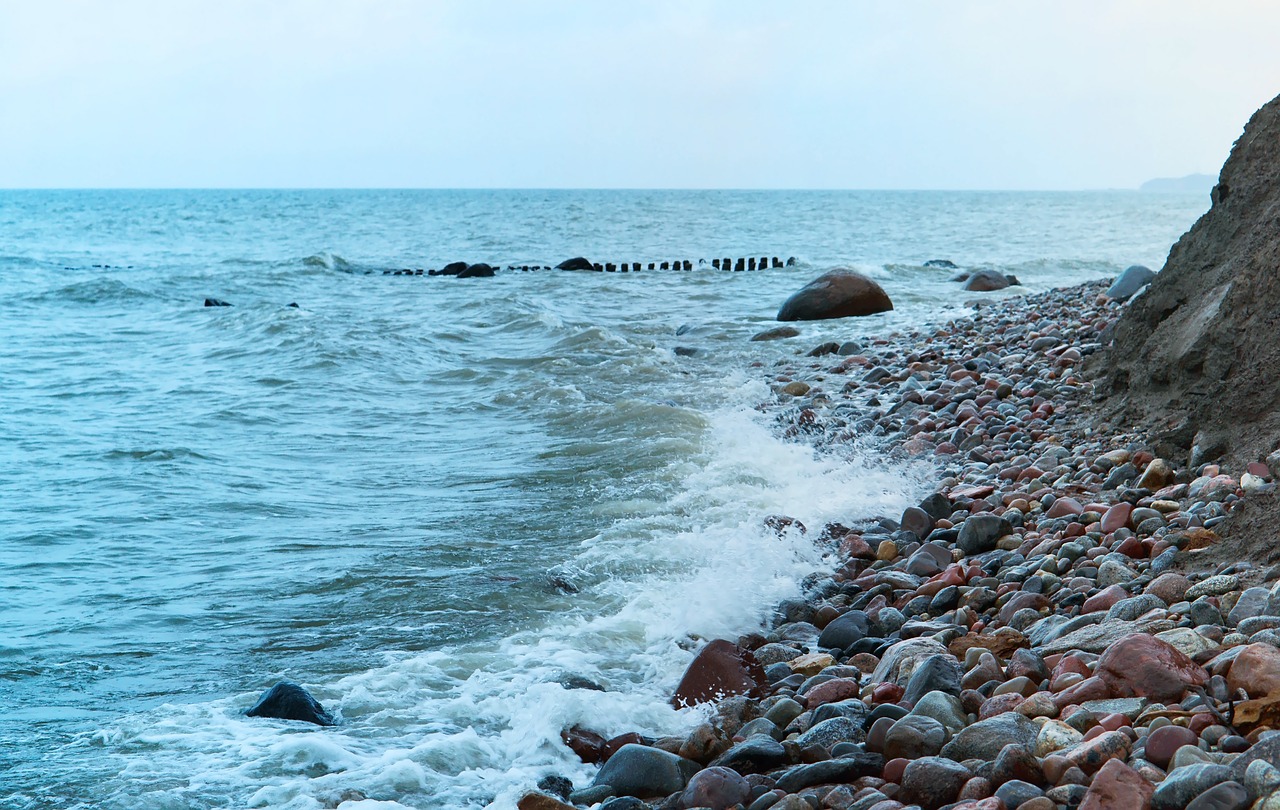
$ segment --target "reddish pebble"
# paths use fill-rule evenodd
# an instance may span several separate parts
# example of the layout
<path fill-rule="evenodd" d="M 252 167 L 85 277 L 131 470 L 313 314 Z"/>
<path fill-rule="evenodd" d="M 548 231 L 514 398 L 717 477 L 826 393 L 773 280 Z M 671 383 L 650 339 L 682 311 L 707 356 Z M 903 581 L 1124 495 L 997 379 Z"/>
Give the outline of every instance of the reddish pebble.
<path fill-rule="evenodd" d="M 873 688 L 871 697 L 873 702 L 878 704 L 883 703 L 895 703 L 902 698 L 904 691 L 903 687 L 893 682 L 882 682 Z"/>
<path fill-rule="evenodd" d="M 987 699 L 982 705 L 977 715 L 981 721 L 1015 709 L 1026 700 L 1022 695 L 1015 693 L 1009 693 Z"/>
<path fill-rule="evenodd" d="M 1216 724 L 1216 719 L 1209 712 L 1202 712 L 1193 715 L 1190 719 L 1188 727 L 1192 732 L 1198 735 L 1210 726 Z"/>
<path fill-rule="evenodd" d="M 1119 601 L 1130 596 L 1120 585 L 1116 584 L 1107 587 L 1087 599 L 1083 604 L 1082 613 L 1091 613 L 1106 610 Z"/>
<path fill-rule="evenodd" d="M 1121 528 L 1128 526 L 1131 513 L 1133 508 L 1131 504 L 1122 502 L 1111 507 L 1104 513 L 1100 522 L 1100 529 L 1105 534 L 1111 533 Z"/>
<path fill-rule="evenodd" d="M 903 758 L 895 758 L 886 762 L 883 771 L 882 777 L 885 781 L 897 784 L 901 783 L 903 774 L 910 760 Z"/>
<path fill-rule="evenodd" d="M 1246 466 L 1246 471 L 1251 474 L 1264 479 L 1271 479 L 1271 473 L 1267 465 L 1261 462 L 1251 462 Z"/>
<path fill-rule="evenodd" d="M 1136 537 L 1128 537 L 1116 546 L 1114 550 L 1119 553 L 1134 559 L 1144 559 L 1148 557 L 1149 553 L 1149 548 L 1145 545 L 1143 541 Z"/>
<path fill-rule="evenodd" d="M 1198 741 L 1198 735 L 1188 728 L 1175 725 L 1168 725 L 1152 731 L 1145 741 L 1145 758 L 1160 768 L 1166 768 L 1176 751 L 1184 745 L 1196 745 Z"/>
<path fill-rule="evenodd" d="M 1121 714 L 1112 713 L 1104 716 L 1099 720 L 1099 725 L 1107 731 L 1116 731 L 1129 724 L 1128 718 Z"/>
<path fill-rule="evenodd" d="M 973 777 L 966 782 L 962 788 L 957 798 L 957 801 L 970 801 L 984 799 L 990 797 L 993 792 L 993 788 L 989 779 L 981 777 Z"/>
<path fill-rule="evenodd" d="M 1104 728 L 1101 724 L 1091 727 L 1085 734 L 1083 739 L 1087 741 L 1094 739 L 1109 731 L 1109 729 Z"/>
<path fill-rule="evenodd" d="M 1069 538 L 1082 537 L 1086 532 L 1086 528 L 1082 523 L 1074 522 L 1068 525 L 1064 534 L 1064 536 Z"/>
<path fill-rule="evenodd" d="M 1056 499 L 1045 515 L 1049 518 L 1057 518 L 1080 515 L 1084 510 L 1083 506 L 1074 498 L 1065 497 Z"/>

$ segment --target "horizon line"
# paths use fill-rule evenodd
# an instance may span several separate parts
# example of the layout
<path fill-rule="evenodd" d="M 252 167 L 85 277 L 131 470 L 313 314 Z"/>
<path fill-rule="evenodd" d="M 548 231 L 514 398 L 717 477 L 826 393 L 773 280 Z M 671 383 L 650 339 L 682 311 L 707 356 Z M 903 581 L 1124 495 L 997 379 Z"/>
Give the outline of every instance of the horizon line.
<path fill-rule="evenodd" d="M 1145 191 L 1138 187 L 1045 188 L 897 188 L 777 187 L 654 187 L 520 186 L 248 186 L 175 186 L 0 186 L 0 192 L 156 191 L 459 191 L 598 192 L 791 192 L 814 193 L 845 192 L 889 193 L 1095 193 L 1200 194 L 1204 191 Z M 1179 178 L 1152 178 L 1157 179 L 1183 179 Z"/>

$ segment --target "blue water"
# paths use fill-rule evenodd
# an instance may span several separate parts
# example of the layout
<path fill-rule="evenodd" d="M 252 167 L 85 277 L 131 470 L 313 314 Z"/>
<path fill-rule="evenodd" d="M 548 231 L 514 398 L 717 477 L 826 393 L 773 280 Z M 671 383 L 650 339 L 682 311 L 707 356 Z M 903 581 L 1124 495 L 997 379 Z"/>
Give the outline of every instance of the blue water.
<path fill-rule="evenodd" d="M 893 467 L 862 451 L 822 455 L 780 438 L 758 404 L 772 400 L 770 367 L 824 341 L 876 336 L 962 313 L 967 294 L 922 261 L 936 257 L 1017 274 L 1016 294 L 1115 274 L 1132 262 L 1159 268 L 1171 244 L 1209 204 L 1198 196 L 1111 193 L 631 192 L 601 191 L 0 191 L 0 724 L 0 808 L 372 808 L 508 807 L 542 775 L 558 773 L 585 784 L 592 774 L 558 743 L 560 729 L 581 721 L 602 733 L 676 733 L 695 721 L 665 701 L 690 656 L 690 639 L 747 631 L 808 572 L 828 565 L 803 538 L 763 532 L 762 516 L 786 512 L 812 525 L 896 512 L 928 488 L 928 467 Z M 789 293 L 833 265 L 851 265 L 879 279 L 896 303 L 892 314 L 808 325 L 791 342 L 751 343 Z M 433 268 L 455 260 L 548 265 L 578 254 L 603 262 L 795 255 L 798 266 L 761 272 L 519 273 L 481 279 L 382 276 L 384 268 Z M 330 730 L 241 716 L 267 686 L 286 676 L 306 684 L 342 721 Z M 608 692 L 564 688 L 566 675 L 595 678 Z M 203 308 L 207 296 L 234 306 Z"/>

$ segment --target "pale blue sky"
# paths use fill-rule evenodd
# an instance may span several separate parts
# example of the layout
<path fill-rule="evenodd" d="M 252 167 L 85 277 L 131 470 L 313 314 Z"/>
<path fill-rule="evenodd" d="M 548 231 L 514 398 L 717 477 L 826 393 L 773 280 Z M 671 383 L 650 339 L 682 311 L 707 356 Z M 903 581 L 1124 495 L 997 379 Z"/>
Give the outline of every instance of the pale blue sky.
<path fill-rule="evenodd" d="M 1280 3 L 1183 0 L 928 2 L 719 1 L 273 0 L 0 0 L 0 187 L 565 187 L 1061 189 L 1135 187 L 1147 178 L 1216 171 L 1252 111 L 1280 92 Z"/>

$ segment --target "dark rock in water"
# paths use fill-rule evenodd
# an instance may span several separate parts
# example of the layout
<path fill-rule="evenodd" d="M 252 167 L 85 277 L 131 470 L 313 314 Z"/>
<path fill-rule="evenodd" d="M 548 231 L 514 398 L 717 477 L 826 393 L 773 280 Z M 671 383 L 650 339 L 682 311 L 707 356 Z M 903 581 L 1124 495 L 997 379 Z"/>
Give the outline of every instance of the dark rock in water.
<path fill-rule="evenodd" d="M 1005 275 L 993 270 L 980 270 L 969 276 L 962 288 L 966 291 L 976 291 L 981 292 L 1001 290 L 1010 286 L 1010 280 Z"/>
<path fill-rule="evenodd" d="M 579 726 L 575 726 L 561 732 L 561 741 L 585 763 L 592 764 L 603 762 L 606 758 L 606 740 L 603 736 Z"/>
<path fill-rule="evenodd" d="M 634 797 L 624 796 L 611 798 L 600 805 L 599 810 L 651 810 L 651 806 L 641 800 Z M 585 805 L 590 805 L 595 802 L 584 800 L 579 800 L 576 804 Z M 586 790 L 581 793 L 585 794 Z"/>
<path fill-rule="evenodd" d="M 287 308 L 300 308 L 298 303 L 294 302 L 292 302 L 287 305 Z"/>
<path fill-rule="evenodd" d="M 813 357 L 819 357 L 838 353 L 840 348 L 840 344 L 836 342 L 827 342 L 821 344 L 810 351 L 806 356 Z"/>
<path fill-rule="evenodd" d="M 681 336 L 697 328 L 695 325 L 686 323 L 687 324 L 683 324 L 676 329 L 675 336 Z"/>
<path fill-rule="evenodd" d="M 1139 265 L 1133 265 L 1125 269 L 1105 293 L 1107 297 L 1113 300 L 1127 300 L 1151 282 L 1155 277 L 1155 273 L 1145 266 Z"/>
<path fill-rule="evenodd" d="M 712 641 L 699 652 L 686 671 L 672 698 L 672 702 L 677 708 L 715 700 L 734 695 L 762 696 L 762 687 L 769 683 L 763 669 L 751 653 L 733 642 L 721 639 Z"/>
<path fill-rule="evenodd" d="M 894 305 L 880 285 L 868 277 L 847 269 L 839 268 L 822 275 L 788 298 L 776 316 L 779 321 L 819 320 L 869 315 L 892 310 Z"/>
<path fill-rule="evenodd" d="M 799 336 L 800 332 L 793 327 L 784 326 L 770 329 L 757 333 L 751 337 L 750 341 L 766 341 Z"/>
<path fill-rule="evenodd" d="M 573 785 L 572 781 L 564 777 L 555 775 L 550 775 L 540 780 L 537 784 L 538 789 L 550 794 L 556 795 L 563 799 L 567 799 L 569 795 L 573 790 Z"/>
<path fill-rule="evenodd" d="M 516 805 L 517 810 L 575 810 L 574 805 L 565 803 L 558 798 L 545 793 L 529 792 L 520 798 Z"/>
<path fill-rule="evenodd" d="M 693 356 L 699 353 L 699 350 L 695 347 L 678 346 L 673 349 L 675 356 Z"/>
<path fill-rule="evenodd" d="M 438 271 L 431 271 L 430 275 L 450 276 L 454 276 L 458 275 L 467 269 L 468 265 L 466 262 L 453 262 L 446 265 Z"/>
<path fill-rule="evenodd" d="M 549 587 L 558 592 L 569 594 L 577 593 L 581 590 L 580 586 L 567 576 L 563 574 L 549 574 L 547 582 Z"/>
<path fill-rule="evenodd" d="M 469 278 L 492 277 L 495 275 L 495 269 L 490 265 L 486 263 L 477 263 L 468 266 L 457 274 L 457 278 Z"/>
<path fill-rule="evenodd" d="M 923 266 L 928 267 L 954 270 L 959 268 L 953 261 L 943 259 L 932 259 L 924 262 Z"/>
<path fill-rule="evenodd" d="M 255 706 L 244 713 L 251 717 L 263 717 L 301 721 L 326 726 L 334 725 L 334 719 L 306 689 L 295 683 L 283 681 L 278 683 L 265 693 Z"/>
<path fill-rule="evenodd" d="M 205 298 L 203 306 L 206 307 L 229 307 L 233 304 L 218 299 L 210 298 Z"/>
<path fill-rule="evenodd" d="M 564 261 L 555 266 L 555 269 L 564 270 L 593 270 L 593 264 L 588 259 L 581 257 L 576 257 Z"/>
<path fill-rule="evenodd" d="M 972 274 L 966 271 L 962 271 L 947 279 L 951 282 L 964 282 L 970 279 Z"/>
<path fill-rule="evenodd" d="M 571 674 L 565 676 L 558 680 L 558 683 L 566 689 L 581 689 L 604 692 L 608 691 L 606 687 L 598 683 L 580 675 Z"/>
<path fill-rule="evenodd" d="M 608 785 L 619 795 L 635 796 L 639 798 L 665 796 L 684 790 L 689 781 L 702 767 L 697 763 L 660 749 L 634 744 L 623 745 L 606 763 L 592 782 L 593 786 Z"/>

